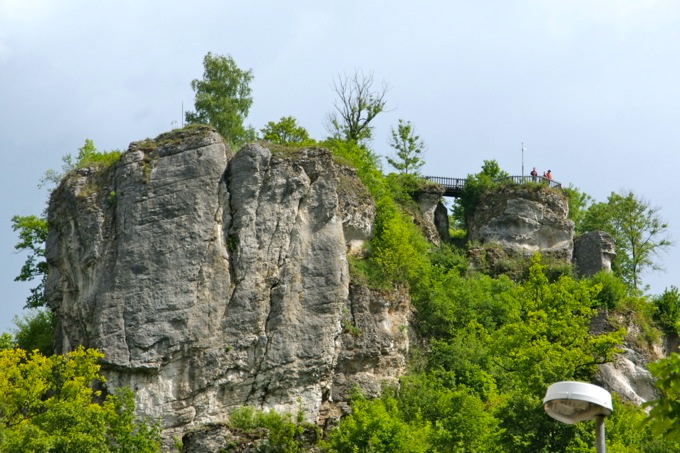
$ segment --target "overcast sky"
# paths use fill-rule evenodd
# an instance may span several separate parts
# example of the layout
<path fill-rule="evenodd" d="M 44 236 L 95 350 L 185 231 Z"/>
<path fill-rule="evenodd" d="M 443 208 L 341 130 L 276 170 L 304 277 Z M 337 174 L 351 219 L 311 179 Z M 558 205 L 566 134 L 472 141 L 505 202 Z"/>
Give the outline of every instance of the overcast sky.
<path fill-rule="evenodd" d="M 2 160 L 0 219 L 0 332 L 12 328 L 12 317 L 20 314 L 31 285 L 13 282 L 26 256 L 13 252 L 17 237 L 11 228 L 11 216 L 42 213 L 49 193 L 36 187 L 46 169 L 60 169 L 62 155 L 76 152 L 89 137 L 100 150 L 126 149 L 130 142 L 156 136 L 181 124 L 181 110 L 194 106 L 190 80 L 202 77 L 202 57 L 207 53 L 230 55 L 242 69 L 252 68 L 254 103 L 247 121 L 259 130 L 267 122 L 292 114 L 317 139 L 325 138 L 324 119 L 333 104 L 332 80 L 336 75 L 361 70 L 388 84 L 388 111 L 377 118 L 373 147 L 378 154 L 389 154 L 389 130 L 402 118 L 412 122 L 427 146 L 425 174 L 456 177 L 478 172 L 485 159 L 495 159 L 511 175 L 522 172 L 521 142 L 525 142 L 525 174 L 535 165 L 540 172 L 551 169 L 555 180 L 574 186 L 603 202 L 611 192 L 629 189 L 660 208 L 674 239 L 680 242 L 680 220 L 675 175 L 680 159 L 679 113 L 680 101 L 680 2 L 647 0 L 357 1 L 257 1 L 184 1 L 0 0 L 0 153 Z M 660 258 L 667 272 L 643 275 L 655 295 L 679 281 L 680 257 L 676 246 Z"/>

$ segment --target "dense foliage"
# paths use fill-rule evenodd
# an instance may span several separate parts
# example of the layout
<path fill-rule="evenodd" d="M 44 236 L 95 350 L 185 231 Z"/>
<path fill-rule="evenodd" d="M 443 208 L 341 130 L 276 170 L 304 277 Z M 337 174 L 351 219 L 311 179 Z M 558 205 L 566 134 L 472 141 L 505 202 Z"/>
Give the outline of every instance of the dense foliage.
<path fill-rule="evenodd" d="M 507 177 L 508 173 L 502 170 L 495 160 L 485 160 L 483 164 L 482 169 L 479 173 L 470 175 L 466 179 L 461 196 L 456 201 L 453 211 L 454 218 L 458 225 L 462 227 L 467 228 L 469 220 L 478 205 L 483 194 L 493 188 L 498 186 L 500 181 Z"/>
<path fill-rule="evenodd" d="M 296 120 L 293 116 L 282 117 L 278 122 L 269 121 L 260 131 L 262 139 L 276 144 L 285 145 L 308 146 L 316 143 L 310 137 L 308 131 L 303 127 L 298 125 Z"/>
<path fill-rule="evenodd" d="M 28 351 L 38 351 L 45 356 L 51 356 L 54 352 L 54 340 L 55 318 L 54 314 L 47 308 L 28 310 L 22 317 L 14 317 L 14 323 L 16 326 L 14 333 L 14 338 L 11 346 L 19 348 Z"/>
<path fill-rule="evenodd" d="M 112 395 L 103 395 L 100 390 L 94 390 L 92 385 L 105 382 L 99 371 L 100 367 L 97 362 L 103 355 L 95 351 L 80 348 L 68 354 L 46 357 L 36 351 L 30 353 L 20 349 L 7 349 L 0 351 L 0 451 L 7 452 L 154 452 L 159 451 L 159 433 L 157 425 L 134 421 L 134 399 L 130 390 L 122 390 Z"/>

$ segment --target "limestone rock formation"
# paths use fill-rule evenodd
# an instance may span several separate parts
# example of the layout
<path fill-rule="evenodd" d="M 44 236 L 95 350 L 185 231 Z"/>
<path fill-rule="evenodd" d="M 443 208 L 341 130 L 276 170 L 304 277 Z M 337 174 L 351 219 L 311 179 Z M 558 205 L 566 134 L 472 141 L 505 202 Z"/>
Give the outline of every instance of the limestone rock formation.
<path fill-rule="evenodd" d="M 341 412 L 349 388 L 356 384 L 373 394 L 404 371 L 408 339 L 405 330 L 410 307 L 407 294 L 382 293 L 350 286 L 347 255 L 370 237 L 375 213 L 373 202 L 352 169 L 336 164 L 328 151 L 316 148 L 273 152 L 253 143 L 233 155 L 219 135 L 206 127 L 164 134 L 156 139 L 133 143 L 117 164 L 105 171 L 81 170 L 65 179 L 50 198 L 47 296 L 58 317 L 57 347 L 60 353 L 81 345 L 99 348 L 106 356 L 103 368 L 110 388 L 126 386 L 135 389 L 138 414 L 160 419 L 167 439 L 192 427 L 225 419 L 229 410 L 242 404 L 293 412 L 303 409 L 306 419 L 317 422 Z"/>
<path fill-rule="evenodd" d="M 654 385 L 654 379 L 646 367 L 650 363 L 660 359 L 668 354 L 660 344 L 642 347 L 640 342 L 635 340 L 641 336 L 640 329 L 633 320 L 622 314 L 612 317 L 604 310 L 600 310 L 591 322 L 590 333 L 596 335 L 616 330 L 614 324 L 625 327 L 627 335 L 621 348 L 621 352 L 615 355 L 614 361 L 600 365 L 595 378 L 598 384 L 615 393 L 623 400 L 639 405 L 659 397 Z"/>
<path fill-rule="evenodd" d="M 441 205 L 440 201 L 443 194 L 441 187 L 431 187 L 429 190 L 418 193 L 415 197 L 422 218 L 420 222 L 416 222 L 419 226 L 425 237 L 433 244 L 439 245 L 441 239 L 445 239 L 448 235 L 448 228 L 447 226 L 446 236 L 442 236 L 442 228 L 436 224 L 438 219 L 441 224 L 441 218 L 436 219 L 437 211 Z"/>
<path fill-rule="evenodd" d="M 613 237 L 607 233 L 602 231 L 595 231 L 582 234 L 574 239 L 573 262 L 579 275 L 587 277 L 592 276 L 601 271 L 611 272 L 611 265 L 616 253 L 614 241 Z"/>
<path fill-rule="evenodd" d="M 469 240 L 496 243 L 508 250 L 528 254 L 538 251 L 544 254 L 570 261 L 572 256 L 574 224 L 568 217 L 568 204 L 566 198 L 559 192 L 551 189 L 538 187 L 516 186 L 502 186 L 484 197 L 469 220 Z"/>

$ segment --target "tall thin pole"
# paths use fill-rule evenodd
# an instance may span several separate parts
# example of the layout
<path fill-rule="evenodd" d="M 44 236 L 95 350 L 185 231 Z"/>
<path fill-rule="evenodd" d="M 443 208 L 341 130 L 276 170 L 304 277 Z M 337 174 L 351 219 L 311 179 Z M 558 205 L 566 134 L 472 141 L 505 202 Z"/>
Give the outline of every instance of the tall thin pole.
<path fill-rule="evenodd" d="M 184 127 L 184 113 L 183 102 L 182 100 L 181 107 L 181 123 L 183 129 Z"/>
<path fill-rule="evenodd" d="M 522 170 L 521 174 L 523 178 L 524 175 L 524 152 L 525 150 L 523 142 L 521 142 L 522 161 Z"/>
<path fill-rule="evenodd" d="M 605 416 L 603 415 L 597 415 L 595 420 L 596 426 L 596 453 L 606 453 L 605 430 L 604 424 Z"/>

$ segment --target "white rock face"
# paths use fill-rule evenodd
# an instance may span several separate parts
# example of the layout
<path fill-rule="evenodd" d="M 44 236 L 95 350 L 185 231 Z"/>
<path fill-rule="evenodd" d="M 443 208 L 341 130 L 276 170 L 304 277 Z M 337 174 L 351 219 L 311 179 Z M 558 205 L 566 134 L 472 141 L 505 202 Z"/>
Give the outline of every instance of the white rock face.
<path fill-rule="evenodd" d="M 623 348 L 622 352 L 616 355 L 614 362 L 600 365 L 598 372 L 598 379 L 602 381 L 611 392 L 615 392 L 620 397 L 637 405 L 641 405 L 646 402 L 656 399 L 658 395 L 653 385 L 654 380 L 649 371 L 641 365 L 642 361 L 632 349 L 628 348 Z"/>
<path fill-rule="evenodd" d="M 520 251 L 528 254 L 538 251 L 544 254 L 551 254 L 570 261 L 572 257 L 574 224 L 567 218 L 568 208 L 566 197 L 550 189 L 528 188 L 521 186 L 509 186 L 497 190 L 491 194 L 485 196 L 470 220 L 469 229 L 469 240 L 496 243 L 509 250 Z"/>
<path fill-rule="evenodd" d="M 300 151 L 291 157 L 276 157 L 267 149 L 252 143 L 233 156 L 219 135 L 209 128 L 165 134 L 152 141 L 133 143 L 118 165 L 106 172 L 84 170 L 66 179 L 52 196 L 49 209 L 48 264 L 48 297 L 59 318 L 57 342 L 60 353 L 81 345 L 99 348 L 106 356 L 104 366 L 109 388 L 128 386 L 136 390 L 137 414 L 161 419 L 166 437 L 179 435 L 192 426 L 225 419 L 230 409 L 245 404 L 294 412 L 302 408 L 308 421 L 316 421 L 337 414 L 349 389 L 356 383 L 370 393 L 378 392 L 382 382 L 393 381 L 404 371 L 408 342 L 406 331 L 409 310 L 407 294 L 379 294 L 360 287 L 350 287 L 346 253 L 369 239 L 375 213 L 374 204 L 352 170 L 334 163 L 328 151 L 313 148 Z"/>

